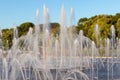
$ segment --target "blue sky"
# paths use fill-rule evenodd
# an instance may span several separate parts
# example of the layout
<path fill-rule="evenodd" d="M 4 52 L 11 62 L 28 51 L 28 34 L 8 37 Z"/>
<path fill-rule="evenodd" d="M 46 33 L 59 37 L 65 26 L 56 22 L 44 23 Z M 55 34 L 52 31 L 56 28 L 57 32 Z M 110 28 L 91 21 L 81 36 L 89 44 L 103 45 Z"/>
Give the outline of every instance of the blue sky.
<path fill-rule="evenodd" d="M 50 15 L 50 21 L 53 22 L 60 22 L 60 14 L 61 6 L 64 4 L 67 20 L 67 24 L 69 24 L 70 9 L 71 7 L 74 8 L 75 12 L 75 24 L 77 24 L 78 19 L 84 17 L 89 17 L 100 14 L 113 14 L 120 12 L 120 0 L 0 0 L 0 27 L 3 28 L 9 28 L 13 27 L 13 24 L 19 25 L 24 22 L 31 22 L 35 23 L 36 22 L 35 17 L 36 9 L 39 9 L 40 13 L 40 23 L 42 23 L 42 8 L 44 4 L 48 7 Z"/>

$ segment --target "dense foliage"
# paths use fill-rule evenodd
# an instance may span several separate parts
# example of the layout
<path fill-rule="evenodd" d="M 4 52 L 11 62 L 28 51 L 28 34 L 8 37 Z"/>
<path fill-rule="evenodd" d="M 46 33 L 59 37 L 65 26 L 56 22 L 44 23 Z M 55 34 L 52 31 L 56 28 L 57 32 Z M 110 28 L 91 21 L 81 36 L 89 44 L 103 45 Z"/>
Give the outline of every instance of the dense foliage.
<path fill-rule="evenodd" d="M 109 39 L 110 37 L 110 28 L 113 24 L 116 30 L 116 37 L 120 38 L 120 13 L 115 14 L 117 15 L 97 15 L 90 18 L 86 18 L 85 16 L 85 18 L 81 18 L 78 22 L 77 28 L 78 32 L 79 30 L 83 30 L 84 31 L 84 35 L 88 37 L 93 40 L 95 39 L 95 34 L 94 29 L 97 23 L 99 25 L 100 35 L 101 38 L 103 39 L 108 37 Z"/>
<path fill-rule="evenodd" d="M 3 45 L 5 49 L 8 48 L 10 48 L 12 46 L 13 34 L 13 28 L 9 29 L 3 29 L 2 32 L 2 39 Z M 17 26 L 18 33 L 18 37 L 20 37 L 26 35 L 29 30 L 30 26 L 31 28 L 32 26 L 33 30 L 35 25 L 33 23 L 29 22 L 24 22 L 26 23 L 23 23 L 19 26 Z M 59 26 L 61 26 L 57 23 L 51 23 L 50 27 L 52 28 L 50 28 L 53 33 L 54 33 L 54 35 L 59 33 Z M 44 25 L 40 24 L 41 27 L 44 27 L 42 26 Z"/>

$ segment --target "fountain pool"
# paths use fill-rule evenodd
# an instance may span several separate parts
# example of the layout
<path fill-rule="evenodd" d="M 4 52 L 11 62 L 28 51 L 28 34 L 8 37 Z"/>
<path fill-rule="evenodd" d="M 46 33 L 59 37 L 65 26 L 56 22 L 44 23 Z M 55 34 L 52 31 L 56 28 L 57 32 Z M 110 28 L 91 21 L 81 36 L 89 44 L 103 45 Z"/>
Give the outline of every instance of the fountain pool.
<path fill-rule="evenodd" d="M 60 31 L 59 35 L 53 36 L 50 31 L 49 13 L 48 9 L 44 4 L 43 9 L 43 24 L 42 28 L 40 28 L 39 23 L 39 10 L 36 11 L 36 17 L 37 23 L 36 21 L 35 29 L 29 28 L 28 34 L 19 38 L 18 37 L 18 31 L 16 27 L 14 29 L 14 33 L 13 44 L 11 48 L 7 50 L 3 50 L 1 46 L 0 53 L 0 80 L 119 80 L 120 78 L 120 50 L 120 39 L 116 38 L 115 37 L 115 30 L 113 25 L 110 29 L 111 33 L 111 39 L 108 38 L 104 40 L 104 46 L 102 46 L 98 47 L 98 42 L 96 42 L 96 43 L 85 36 L 84 37 L 83 32 L 84 31 L 80 30 L 79 34 L 76 35 L 72 30 L 76 29 L 73 25 L 74 19 L 74 11 L 72 7 L 70 10 L 70 23 L 73 29 L 69 30 L 68 30 L 66 26 L 66 16 L 64 8 L 64 6 L 62 6 L 61 11 L 61 16 Z M 100 41 L 98 37 L 100 35 L 99 32 L 99 27 L 100 26 L 96 25 L 95 30 L 96 35 L 95 36 L 97 41 Z M 103 49 L 105 54 L 101 56 L 99 53 Z M 2 44 L 2 42 L 0 39 L 0 43 Z"/>

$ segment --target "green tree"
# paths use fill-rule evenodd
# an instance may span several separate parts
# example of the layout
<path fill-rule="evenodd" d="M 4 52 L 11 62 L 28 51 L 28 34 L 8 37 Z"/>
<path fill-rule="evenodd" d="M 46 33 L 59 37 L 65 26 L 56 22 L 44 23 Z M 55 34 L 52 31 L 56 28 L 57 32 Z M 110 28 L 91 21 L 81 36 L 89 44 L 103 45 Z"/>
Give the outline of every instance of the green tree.
<path fill-rule="evenodd" d="M 18 28 L 18 33 L 19 37 L 25 35 L 26 35 L 29 30 L 30 27 L 32 27 L 33 29 L 34 25 L 34 24 L 30 22 L 24 22 L 26 23 L 22 23 Z"/>
<path fill-rule="evenodd" d="M 116 24 L 116 35 L 119 39 L 120 37 L 120 18 L 119 18 Z"/>

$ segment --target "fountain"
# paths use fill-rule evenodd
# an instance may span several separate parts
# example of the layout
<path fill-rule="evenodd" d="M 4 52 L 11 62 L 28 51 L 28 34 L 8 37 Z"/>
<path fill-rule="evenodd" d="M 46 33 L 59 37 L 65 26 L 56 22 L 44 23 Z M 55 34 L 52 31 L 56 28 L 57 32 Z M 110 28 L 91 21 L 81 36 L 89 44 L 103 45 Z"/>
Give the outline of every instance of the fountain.
<path fill-rule="evenodd" d="M 29 30 L 26 36 L 21 36 L 23 37 L 18 38 L 18 31 L 16 27 L 14 29 L 13 36 L 14 34 L 13 40 L 13 44 L 11 48 L 7 50 L 4 50 L 2 45 L 2 41 L 0 39 L 0 80 L 119 80 L 120 78 L 120 67 L 119 69 L 120 63 L 119 64 L 120 58 L 120 54 L 119 56 L 120 50 L 120 39 L 116 39 L 115 36 L 115 30 L 113 24 L 110 29 L 111 34 L 111 38 L 110 39 L 108 38 L 104 40 L 105 46 L 99 45 L 100 42 L 101 44 L 101 40 L 99 32 L 99 27 L 100 26 L 96 25 L 95 30 L 96 36 L 95 34 L 96 42 L 93 41 L 88 38 L 82 33 L 84 33 L 81 29 L 78 35 L 77 35 L 71 32 L 73 31 L 68 31 L 66 25 L 66 18 L 65 13 L 64 6 L 62 6 L 61 11 L 61 19 L 60 30 L 60 34 L 55 37 L 51 34 L 50 30 L 49 13 L 48 9 L 44 4 L 43 9 L 43 24 L 42 28 L 40 28 L 39 23 L 39 10 L 36 11 L 36 17 L 37 23 L 36 21 L 35 29 L 29 28 Z M 73 8 L 71 8 L 70 13 L 71 16 L 70 21 L 70 26 L 73 27 L 74 23 L 74 12 Z M 105 51 L 105 55 L 101 57 L 98 50 L 100 49 L 101 51 L 101 47 Z M 1 32 L 0 36 L 2 36 Z"/>

